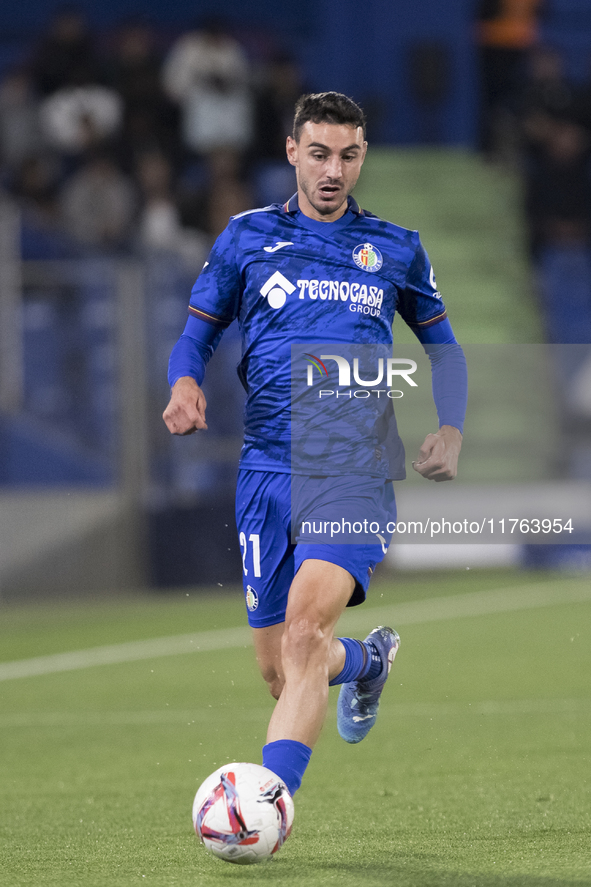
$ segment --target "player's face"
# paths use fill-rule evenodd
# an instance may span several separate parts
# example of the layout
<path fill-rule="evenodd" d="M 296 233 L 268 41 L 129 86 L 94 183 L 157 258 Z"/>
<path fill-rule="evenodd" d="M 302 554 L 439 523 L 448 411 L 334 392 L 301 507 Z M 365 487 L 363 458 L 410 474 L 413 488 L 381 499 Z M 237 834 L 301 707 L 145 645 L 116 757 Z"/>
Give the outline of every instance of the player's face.
<path fill-rule="evenodd" d="M 299 206 L 303 213 L 314 219 L 329 222 L 337 219 L 346 212 L 348 196 L 352 191 L 358 179 L 367 148 L 361 127 L 327 123 L 314 123 L 307 121 L 302 128 L 299 143 L 289 136 L 287 140 L 287 154 L 289 162 L 295 167 L 298 187 Z"/>

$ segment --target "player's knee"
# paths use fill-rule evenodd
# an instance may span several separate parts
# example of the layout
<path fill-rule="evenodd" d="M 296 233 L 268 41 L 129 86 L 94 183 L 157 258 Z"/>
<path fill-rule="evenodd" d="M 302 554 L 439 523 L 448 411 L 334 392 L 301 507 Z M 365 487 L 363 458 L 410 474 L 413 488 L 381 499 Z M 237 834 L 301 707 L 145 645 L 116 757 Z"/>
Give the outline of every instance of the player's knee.
<path fill-rule="evenodd" d="M 308 616 L 302 616 L 291 620 L 286 626 L 282 640 L 282 654 L 285 659 L 286 655 L 290 660 L 307 658 L 326 649 L 327 653 L 330 640 L 330 636 L 324 631 L 320 621 Z"/>

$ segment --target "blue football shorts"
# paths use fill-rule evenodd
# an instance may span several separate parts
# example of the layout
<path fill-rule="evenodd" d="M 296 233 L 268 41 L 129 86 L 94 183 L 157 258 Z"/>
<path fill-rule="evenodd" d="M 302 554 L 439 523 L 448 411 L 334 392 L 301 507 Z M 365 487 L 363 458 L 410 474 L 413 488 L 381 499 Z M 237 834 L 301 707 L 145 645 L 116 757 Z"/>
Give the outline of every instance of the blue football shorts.
<path fill-rule="evenodd" d="M 243 583 L 249 624 L 253 627 L 263 627 L 284 622 L 289 590 L 294 576 L 305 559 L 317 559 L 340 565 L 355 578 L 355 588 L 347 607 L 363 603 L 374 568 L 385 556 L 396 518 L 393 484 L 380 478 L 366 477 L 293 477 L 287 473 L 239 469 L 236 498 L 236 519 L 243 564 Z"/>

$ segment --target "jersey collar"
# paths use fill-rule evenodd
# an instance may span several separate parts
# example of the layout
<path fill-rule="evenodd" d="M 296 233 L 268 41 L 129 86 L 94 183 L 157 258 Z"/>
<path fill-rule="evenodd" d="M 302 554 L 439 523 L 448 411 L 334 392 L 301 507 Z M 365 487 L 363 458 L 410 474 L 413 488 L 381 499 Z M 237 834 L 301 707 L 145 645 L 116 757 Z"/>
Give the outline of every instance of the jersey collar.
<path fill-rule="evenodd" d="M 297 192 L 283 205 L 283 211 L 287 213 L 294 214 L 299 210 L 298 197 Z M 348 210 L 359 216 L 364 216 L 364 211 L 359 206 L 355 199 L 351 195 L 348 198 Z"/>

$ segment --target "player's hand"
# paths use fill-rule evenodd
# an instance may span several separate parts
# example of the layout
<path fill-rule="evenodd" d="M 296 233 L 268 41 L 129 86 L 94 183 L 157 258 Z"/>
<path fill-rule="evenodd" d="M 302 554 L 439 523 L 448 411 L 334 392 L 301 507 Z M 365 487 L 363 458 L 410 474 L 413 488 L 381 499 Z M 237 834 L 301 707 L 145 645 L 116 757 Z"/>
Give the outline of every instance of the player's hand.
<path fill-rule="evenodd" d="M 175 384 L 172 390 L 170 402 L 163 414 L 164 422 L 171 433 L 177 435 L 186 435 L 191 434 L 198 430 L 207 429 L 205 418 L 206 400 L 202 390 L 192 377 L 181 377 Z"/>
<path fill-rule="evenodd" d="M 453 426 L 443 425 L 436 434 L 428 434 L 419 451 L 418 457 L 412 464 L 413 468 L 425 478 L 437 482 L 451 480 L 457 476 L 457 464 L 462 442 L 462 435 L 458 429 Z"/>

